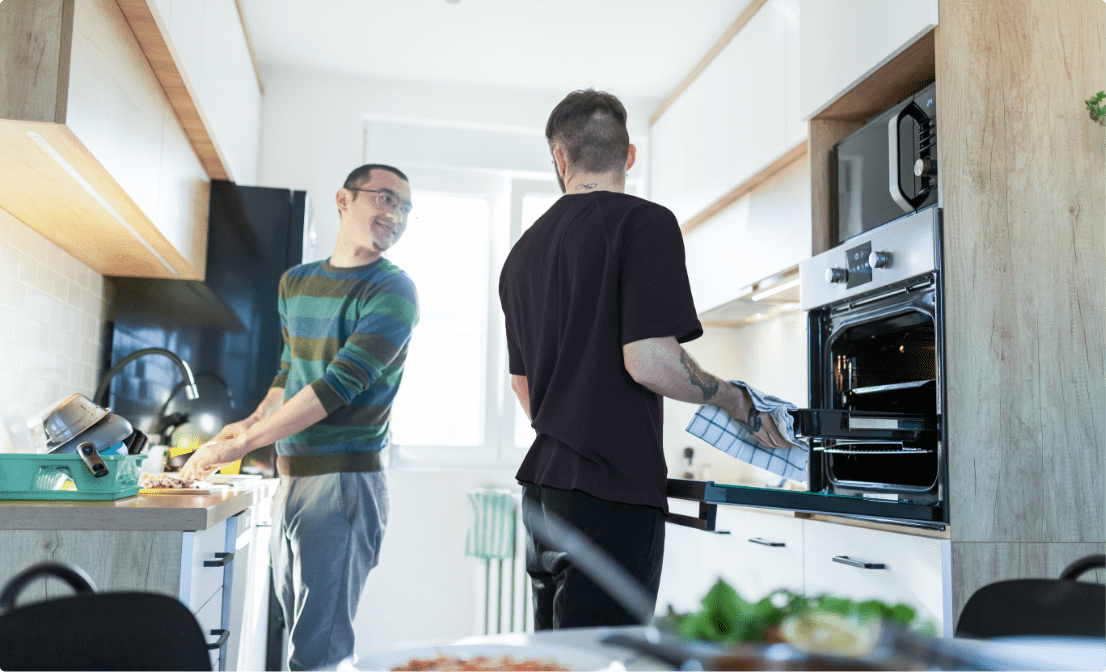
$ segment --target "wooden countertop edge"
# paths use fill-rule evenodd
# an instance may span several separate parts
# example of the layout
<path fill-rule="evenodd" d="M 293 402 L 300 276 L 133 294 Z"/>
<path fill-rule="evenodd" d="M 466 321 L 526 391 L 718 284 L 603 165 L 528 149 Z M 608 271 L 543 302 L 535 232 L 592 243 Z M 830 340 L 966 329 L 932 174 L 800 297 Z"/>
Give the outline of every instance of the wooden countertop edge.
<path fill-rule="evenodd" d="M 9 500 L 0 502 L 0 530 L 75 530 L 146 531 L 198 531 L 207 529 L 247 509 L 275 491 L 276 479 L 263 481 L 254 487 L 210 495 L 140 495 L 123 500 L 90 502 L 81 501 Z"/>

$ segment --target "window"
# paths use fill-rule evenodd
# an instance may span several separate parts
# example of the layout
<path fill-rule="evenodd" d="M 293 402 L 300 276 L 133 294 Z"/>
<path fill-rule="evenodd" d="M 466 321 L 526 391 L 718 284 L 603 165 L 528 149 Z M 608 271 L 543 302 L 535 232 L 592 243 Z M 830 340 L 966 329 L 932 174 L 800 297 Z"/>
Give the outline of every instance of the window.
<path fill-rule="evenodd" d="M 400 444 L 435 446 L 481 446 L 485 441 L 484 430 L 488 312 L 490 209 L 486 198 L 428 193 L 413 191 L 413 216 L 401 241 L 387 255 L 416 281 L 420 306 L 420 322 L 415 331 L 401 389 L 393 407 L 393 440 Z"/>

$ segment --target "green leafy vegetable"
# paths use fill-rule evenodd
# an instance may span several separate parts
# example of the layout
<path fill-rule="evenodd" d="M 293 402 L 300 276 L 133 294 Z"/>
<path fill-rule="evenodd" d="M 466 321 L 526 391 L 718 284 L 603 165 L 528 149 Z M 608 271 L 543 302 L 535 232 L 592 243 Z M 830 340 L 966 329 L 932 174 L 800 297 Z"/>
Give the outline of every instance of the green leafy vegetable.
<path fill-rule="evenodd" d="M 1106 123 L 1106 106 L 1102 105 L 1103 100 L 1106 99 L 1106 92 L 1100 91 L 1093 98 L 1084 101 L 1088 110 L 1089 115 L 1092 120 L 1097 122 L 1101 125 Z"/>
<path fill-rule="evenodd" d="M 934 623 L 916 623 L 916 610 L 905 604 L 889 605 L 877 600 L 857 601 L 826 595 L 808 598 L 785 590 L 778 590 L 754 603 L 744 599 L 726 582 L 719 580 L 702 599 L 702 610 L 689 614 L 677 614 L 670 609 L 666 619 L 676 625 L 681 635 L 688 639 L 724 642 L 764 642 L 771 630 L 792 616 L 815 610 L 834 613 L 844 617 L 865 620 L 872 618 L 882 619 L 929 634 L 935 634 L 936 629 Z"/>

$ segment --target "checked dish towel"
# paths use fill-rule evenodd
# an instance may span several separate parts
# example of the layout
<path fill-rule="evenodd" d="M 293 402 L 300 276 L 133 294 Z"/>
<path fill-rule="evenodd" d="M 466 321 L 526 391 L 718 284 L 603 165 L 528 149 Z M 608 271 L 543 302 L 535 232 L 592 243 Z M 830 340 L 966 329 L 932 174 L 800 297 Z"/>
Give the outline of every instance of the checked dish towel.
<path fill-rule="evenodd" d="M 782 448 L 769 447 L 760 442 L 742 425 L 734 421 L 727 412 L 718 407 L 707 405 L 700 406 L 686 431 L 733 457 L 788 479 L 806 482 L 809 453 L 808 446 L 795 437 L 794 420 L 789 412 L 798 409 L 795 405 L 773 396 L 764 394 L 742 381 L 729 381 L 748 391 L 755 407 L 759 411 L 770 414 L 780 432 L 792 445 Z"/>

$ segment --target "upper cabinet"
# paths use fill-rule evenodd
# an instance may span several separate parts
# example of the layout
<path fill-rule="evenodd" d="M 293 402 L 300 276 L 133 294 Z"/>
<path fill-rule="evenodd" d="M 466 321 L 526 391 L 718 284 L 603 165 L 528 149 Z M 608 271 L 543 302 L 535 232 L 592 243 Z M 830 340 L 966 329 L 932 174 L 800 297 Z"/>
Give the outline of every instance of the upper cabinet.
<path fill-rule="evenodd" d="M 163 38 L 170 45 L 175 57 L 175 67 L 203 115 L 213 149 L 225 174 L 211 174 L 212 179 L 226 179 L 241 184 L 256 184 L 262 86 L 235 0 L 129 0 L 146 6 L 145 11 L 157 20 Z"/>
<path fill-rule="evenodd" d="M 181 28 L 183 52 L 204 57 L 210 49 L 221 62 L 206 67 L 223 75 L 209 75 L 213 92 L 203 100 L 193 87 L 155 0 L 39 0 L 0 3 L 0 150 L 5 158 L 0 165 L 0 206 L 102 275 L 204 279 L 210 178 L 251 180 L 255 179 L 260 91 L 233 0 L 174 3 L 210 13 L 213 29 L 191 33 Z M 231 10 L 238 36 L 224 26 L 226 4 Z M 202 39 L 216 35 L 208 45 Z"/>
<path fill-rule="evenodd" d="M 798 105 L 798 6 L 796 0 L 754 0 L 699 66 L 654 115 L 651 131 L 651 197 L 674 211 L 681 225 L 694 227 L 734 202 L 766 169 L 770 174 L 779 161 L 805 142 L 806 130 Z"/>
<path fill-rule="evenodd" d="M 207 177 L 118 4 L 113 0 L 38 0 L 0 3 L 0 152 L 5 157 L 0 164 L 0 206 L 103 275 L 203 279 L 209 182 Z"/>
<path fill-rule="evenodd" d="M 815 116 L 855 85 L 931 30 L 938 22 L 938 0 L 799 0 L 799 30 L 802 36 L 799 52 L 800 86 L 800 115 L 804 120 Z"/>
<path fill-rule="evenodd" d="M 799 113 L 799 9 L 797 0 L 753 0 L 696 70 L 658 110 L 651 127 L 651 198 L 674 212 L 684 231 L 689 277 L 697 308 L 703 313 L 733 300 L 758 281 L 789 269 L 811 253 L 810 185 L 806 154 L 807 125 Z"/>

